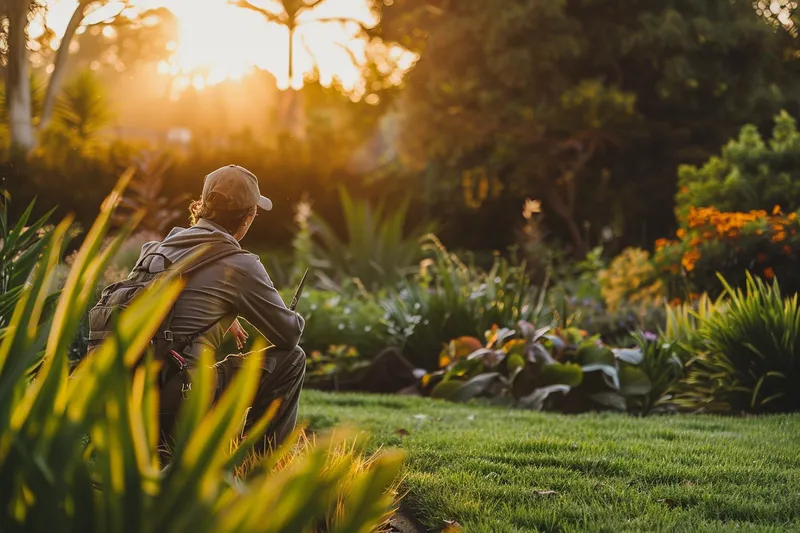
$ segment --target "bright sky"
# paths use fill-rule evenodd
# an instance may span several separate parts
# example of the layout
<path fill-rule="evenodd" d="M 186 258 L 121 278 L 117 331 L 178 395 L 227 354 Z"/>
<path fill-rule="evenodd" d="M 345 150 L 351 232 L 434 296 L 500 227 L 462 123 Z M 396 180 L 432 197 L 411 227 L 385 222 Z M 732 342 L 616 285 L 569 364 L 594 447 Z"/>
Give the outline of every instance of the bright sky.
<path fill-rule="evenodd" d="M 173 53 L 169 62 L 159 65 L 159 72 L 173 74 L 179 89 L 193 83 L 198 89 L 228 79 L 239 79 L 253 67 L 267 70 L 276 76 L 280 89 L 288 87 L 288 31 L 286 27 L 268 23 L 264 17 L 258 13 L 231 5 L 225 0 L 132 0 L 133 5 L 141 9 L 167 7 L 176 15 L 180 26 L 180 40 L 169 45 Z M 320 71 L 322 83 L 327 85 L 334 77 L 339 78 L 346 88 L 357 88 L 361 79 L 358 68 L 353 64 L 353 56 L 360 61 L 364 58 L 364 43 L 353 38 L 357 32 L 357 24 L 313 23 L 313 19 L 328 17 L 344 17 L 356 19 L 372 26 L 375 22 L 364 0 L 327 0 L 303 19 L 310 21 L 298 27 L 294 37 L 294 78 L 291 84 L 298 89 L 302 84 L 303 75 L 311 71 L 316 57 Z M 77 3 L 73 0 L 48 0 L 47 22 L 60 37 Z M 390 51 L 409 68 L 414 60 L 412 54 L 401 49 Z M 265 7 L 276 4 L 274 0 L 256 0 L 252 2 Z"/>

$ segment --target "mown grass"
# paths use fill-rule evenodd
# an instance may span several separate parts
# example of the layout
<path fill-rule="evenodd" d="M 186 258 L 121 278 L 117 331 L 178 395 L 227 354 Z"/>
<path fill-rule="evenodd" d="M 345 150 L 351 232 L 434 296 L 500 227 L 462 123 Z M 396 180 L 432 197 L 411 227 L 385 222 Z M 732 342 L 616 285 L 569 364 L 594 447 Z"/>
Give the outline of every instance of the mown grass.
<path fill-rule="evenodd" d="M 742 418 L 693 415 L 640 418 L 614 414 L 591 414 L 575 416 L 519 411 L 395 396 L 333 395 L 307 390 L 302 398 L 301 417 L 318 430 L 337 424 L 352 424 L 372 433 L 372 446 L 399 446 L 408 452 L 406 485 L 410 492 L 406 500 L 428 527 L 441 528 L 446 520 L 457 520 L 467 532 L 570 531 L 800 531 L 800 415 Z"/>

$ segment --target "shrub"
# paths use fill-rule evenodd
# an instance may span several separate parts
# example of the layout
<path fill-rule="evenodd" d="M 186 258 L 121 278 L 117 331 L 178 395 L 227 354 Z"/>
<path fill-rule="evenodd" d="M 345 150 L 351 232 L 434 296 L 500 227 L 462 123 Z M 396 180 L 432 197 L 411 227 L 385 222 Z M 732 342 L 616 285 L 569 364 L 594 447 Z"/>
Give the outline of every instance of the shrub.
<path fill-rule="evenodd" d="M 339 190 L 346 229 L 346 239 L 342 240 L 336 233 L 332 226 L 319 216 L 311 213 L 310 222 L 314 239 L 313 253 L 335 282 L 341 283 L 350 278 L 356 278 L 367 288 L 374 290 L 395 284 L 413 268 L 420 254 L 418 238 L 431 228 L 418 227 L 408 231 L 406 227 L 406 216 L 409 204 L 407 200 L 397 203 L 395 209 L 388 210 L 383 202 L 374 207 L 365 201 L 354 201 L 344 188 Z"/>
<path fill-rule="evenodd" d="M 416 366 L 431 370 L 437 367 L 437 357 L 442 348 L 449 340 L 462 336 L 480 337 L 494 325 L 512 327 L 521 320 L 537 323 L 544 319 L 544 289 L 533 286 L 526 274 L 525 264 L 513 264 L 496 255 L 492 268 L 487 272 L 472 265 L 467 266 L 454 254 L 447 251 L 435 237 L 430 236 L 425 243 L 426 250 L 433 253 L 433 257 L 423 261 L 415 278 L 403 284 L 401 290 L 385 298 L 382 303 L 387 330 L 394 343 L 403 347 L 404 353 Z"/>
<path fill-rule="evenodd" d="M 338 501 L 338 488 L 346 483 L 352 487 L 334 522 L 334 531 L 367 531 L 382 519 L 392 499 L 385 489 L 392 486 L 401 461 L 397 453 L 382 454 L 367 470 L 352 471 L 352 460 L 345 456 L 331 462 L 330 446 L 322 445 L 286 469 L 272 475 L 252 475 L 244 482 L 233 482 L 230 474 L 256 440 L 260 440 L 268 420 L 261 420 L 240 446 L 231 452 L 229 444 L 238 433 L 240 416 L 256 389 L 260 360 L 252 356 L 233 384 L 212 408 L 209 404 L 214 391 L 209 366 L 200 364 L 194 377 L 193 391 L 178 423 L 169 468 L 159 469 L 156 379 L 159 371 L 150 359 L 137 366 L 137 360 L 181 289 L 179 279 L 164 278 L 146 292 L 121 316 L 113 336 L 68 379 L 67 348 L 88 305 L 93 288 L 124 235 L 103 250 L 100 243 L 109 223 L 109 209 L 104 210 L 87 236 L 60 297 L 51 327 L 45 326 L 42 314 L 70 221 L 61 222 L 43 241 L 41 258 L 28 285 L 21 292 L 8 327 L 0 335 L 0 498 L 4 503 L 0 515 L 1 531 L 238 531 L 306 531 L 315 526 Z M 107 209 L 120 197 L 120 185 L 106 204 Z"/>
<path fill-rule="evenodd" d="M 784 412 L 800 410 L 800 389 L 796 386 L 800 379 L 800 312 L 797 295 L 784 297 L 776 280 L 770 285 L 757 278 L 747 275 L 746 290 L 734 289 L 722 279 L 727 298 L 725 312 L 712 313 L 704 317 L 697 332 L 704 346 L 689 363 L 688 375 L 677 401 L 682 407 L 694 410 L 718 411 Z"/>
<path fill-rule="evenodd" d="M 353 377 L 356 372 L 369 366 L 370 360 L 362 357 L 354 347 L 345 345 L 332 346 L 324 351 L 314 350 L 308 353 L 306 360 L 307 365 L 306 369 L 305 386 L 337 391 L 341 390 L 342 380 Z"/>
<path fill-rule="evenodd" d="M 686 219 L 682 220 L 675 242 L 663 239 L 656 242 L 655 262 L 674 296 L 687 297 L 694 293 L 707 292 L 714 296 L 721 294 L 725 288 L 717 276 L 718 271 L 734 287 L 744 287 L 747 273 L 770 280 L 776 277 L 780 278 L 785 291 L 792 294 L 800 288 L 800 275 L 795 266 L 800 254 L 800 222 L 796 212 L 784 214 L 779 206 L 774 206 L 770 214 L 766 211 L 734 212 L 722 212 L 715 208 L 690 208 Z"/>
<path fill-rule="evenodd" d="M 661 381 L 655 389 L 648 374 L 642 367 L 645 355 L 641 348 L 614 350 L 602 344 L 597 336 L 589 337 L 586 332 L 573 328 L 551 330 L 547 327 L 536 330 L 530 323 L 520 322 L 517 331 L 495 328 L 488 332 L 486 347 L 470 351 L 476 340 L 463 338 L 453 342 L 439 358 L 444 370 L 428 374 L 423 379 L 423 386 L 432 396 L 457 401 L 465 401 L 485 396 L 492 402 L 539 410 L 548 409 L 572 412 L 607 409 L 649 411 L 666 389 Z M 651 358 L 646 369 L 651 372 L 659 365 Z"/>
<path fill-rule="evenodd" d="M 310 290 L 303 293 L 298 309 L 306 319 L 306 326 L 301 341 L 302 345 L 307 352 L 315 350 L 324 350 L 333 345 L 348 345 L 354 347 L 358 353 L 370 359 L 387 346 L 389 339 L 385 325 L 381 323 L 382 310 L 375 298 L 366 293 L 340 294 L 328 291 Z"/>
<path fill-rule="evenodd" d="M 789 211 L 800 209 L 800 134 L 797 130 L 795 119 L 783 110 L 775 119 L 775 126 L 769 143 L 765 142 L 754 125 L 747 125 L 742 128 L 739 138 L 731 141 L 722 149 L 721 156 L 712 157 L 703 167 L 680 166 L 678 178 L 679 191 L 676 196 L 676 210 L 679 219 L 685 219 L 692 207 L 714 207 L 723 212 L 747 212 L 751 210 L 770 210 L 777 203 Z"/>
<path fill-rule="evenodd" d="M 600 271 L 597 277 L 607 309 L 613 313 L 625 306 L 636 310 L 643 314 L 650 308 L 662 304 L 664 299 L 664 292 L 662 282 L 658 279 L 656 270 L 650 259 L 648 251 L 637 248 L 626 248 L 615 258 L 611 261 L 608 268 Z"/>

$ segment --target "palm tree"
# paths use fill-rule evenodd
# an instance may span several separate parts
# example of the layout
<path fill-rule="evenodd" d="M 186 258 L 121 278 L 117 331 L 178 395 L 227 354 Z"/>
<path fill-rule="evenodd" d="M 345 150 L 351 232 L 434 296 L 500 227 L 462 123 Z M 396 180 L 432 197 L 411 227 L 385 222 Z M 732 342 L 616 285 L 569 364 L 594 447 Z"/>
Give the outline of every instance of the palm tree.
<path fill-rule="evenodd" d="M 292 85 L 294 78 L 294 50 L 295 30 L 300 28 L 317 24 L 339 24 L 344 25 L 350 23 L 357 24 L 362 35 L 366 37 L 370 36 L 370 29 L 364 21 L 350 17 L 325 17 L 309 18 L 302 16 L 307 13 L 311 13 L 325 1 L 323 0 L 276 0 L 271 4 L 275 7 L 272 9 L 255 5 L 249 0 L 229 0 L 231 4 L 259 13 L 270 23 L 285 26 L 288 30 L 288 80 L 287 101 L 282 115 L 289 118 L 283 126 L 289 131 L 297 129 L 296 107 L 299 103 Z M 313 53 L 307 45 L 306 48 L 313 57 Z M 294 131 L 301 136 L 302 131 Z"/>

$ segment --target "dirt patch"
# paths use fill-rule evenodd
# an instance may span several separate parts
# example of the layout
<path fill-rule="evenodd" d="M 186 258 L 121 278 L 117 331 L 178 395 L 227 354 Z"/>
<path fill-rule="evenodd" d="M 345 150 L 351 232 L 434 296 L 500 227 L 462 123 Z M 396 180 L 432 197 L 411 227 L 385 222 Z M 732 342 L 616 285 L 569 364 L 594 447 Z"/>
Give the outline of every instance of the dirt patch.
<path fill-rule="evenodd" d="M 420 524 L 418 520 L 415 519 L 411 510 L 405 505 L 401 503 L 401 506 L 389 522 L 391 528 L 389 531 L 392 533 L 428 533 L 428 530 Z"/>

